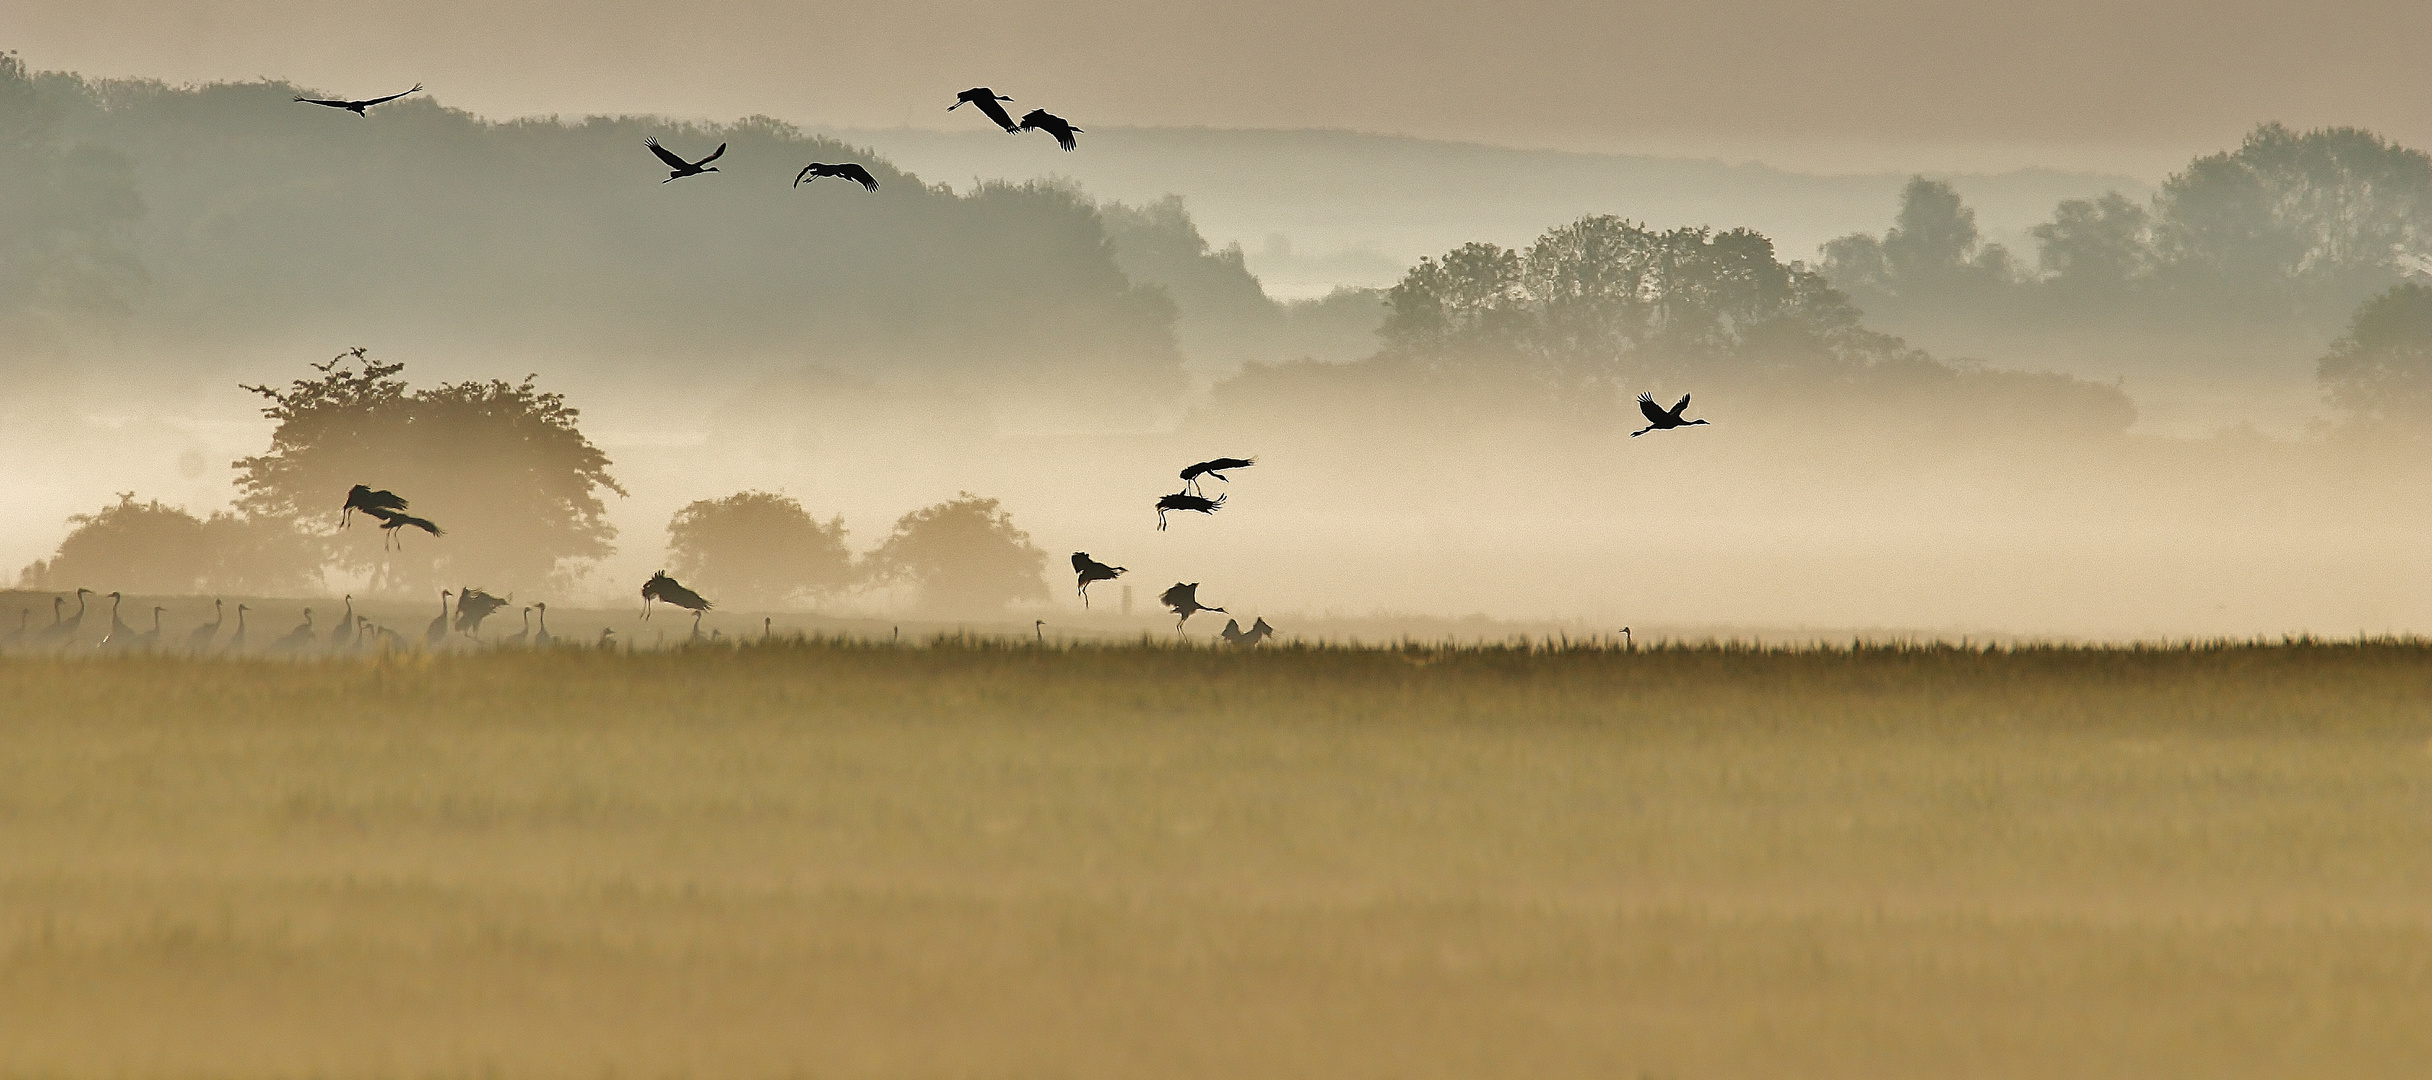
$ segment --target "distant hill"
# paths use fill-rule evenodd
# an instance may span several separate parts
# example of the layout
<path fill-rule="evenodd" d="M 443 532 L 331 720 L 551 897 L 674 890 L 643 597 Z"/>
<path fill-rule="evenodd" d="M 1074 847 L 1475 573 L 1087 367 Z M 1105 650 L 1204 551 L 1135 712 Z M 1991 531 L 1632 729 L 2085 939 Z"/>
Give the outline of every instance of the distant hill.
<path fill-rule="evenodd" d="M 904 170 L 963 189 L 976 180 L 1069 177 L 1097 198 L 1140 203 L 1180 194 L 1202 232 L 1219 247 L 1236 242 L 1271 295 L 1320 296 L 1336 285 L 1388 285 L 1415 260 L 1475 240 L 1522 244 L 1551 226 L 1591 213 L 1615 213 L 1659 227 L 1690 225 L 1746 226 L 1771 235 L 1784 258 L 1812 260 L 1821 242 L 1850 232 L 1880 231 L 1891 219 L 1907 174 L 1807 175 L 1756 164 L 1520 149 L 1333 130 L 1251 130 L 1089 127 L 1076 153 L 1058 153 L 1043 137 L 1012 138 L 985 127 L 954 134 L 914 129 L 835 129 L 824 132 L 844 142 L 870 146 Z M 2116 190 L 2142 201 L 2152 188 L 2133 177 L 2040 170 L 1946 177 L 1976 211 L 1988 238 L 2011 243 L 2032 263 L 2024 230 L 2051 217 L 2056 202 Z"/>

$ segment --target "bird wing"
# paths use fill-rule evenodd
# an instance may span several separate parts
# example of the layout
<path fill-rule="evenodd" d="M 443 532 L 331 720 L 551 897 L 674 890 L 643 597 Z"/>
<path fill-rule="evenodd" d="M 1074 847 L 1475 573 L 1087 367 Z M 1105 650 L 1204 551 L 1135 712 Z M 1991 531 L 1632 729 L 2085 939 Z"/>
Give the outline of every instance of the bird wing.
<path fill-rule="evenodd" d="M 410 507 L 407 500 L 387 491 L 368 491 L 360 507 L 375 507 L 402 511 Z"/>
<path fill-rule="evenodd" d="M 876 178 L 865 168 L 857 163 L 847 163 L 837 167 L 837 175 L 860 184 L 868 190 L 876 190 L 878 186 Z"/>
<path fill-rule="evenodd" d="M 410 90 L 378 98 L 351 103 L 363 107 L 369 107 L 395 100 L 421 90 L 422 86 L 418 83 Z"/>
<path fill-rule="evenodd" d="M 982 112 L 1008 132 L 1020 130 L 1009 114 L 997 101 L 994 97 L 987 97 L 973 102 Z"/>
<path fill-rule="evenodd" d="M 294 99 L 296 102 L 307 103 L 336 108 L 351 108 L 354 103 L 346 101 L 329 99 L 315 99 L 299 96 Z"/>
<path fill-rule="evenodd" d="M 1273 633 L 1273 628 L 1261 617 L 1259 617 L 1252 628 L 1252 633 L 1258 633 L 1269 634 Z"/>
<path fill-rule="evenodd" d="M 713 153 L 696 162 L 692 163 L 694 167 L 702 166 L 721 157 L 727 151 L 727 143 L 721 143 Z"/>
<path fill-rule="evenodd" d="M 1160 604 L 1179 610 L 1186 606 L 1195 606 L 1195 586 L 1178 583 L 1163 592 L 1160 597 Z"/>
<path fill-rule="evenodd" d="M 1671 418 L 1662 408 L 1654 403 L 1649 393 L 1642 393 L 1639 397 L 1639 404 L 1642 412 L 1651 422 L 1660 423 L 1667 422 Z"/>
<path fill-rule="evenodd" d="M 653 136 L 645 140 L 646 144 L 657 157 L 672 168 L 681 169 L 689 167 L 688 163 L 659 144 Z"/>
<path fill-rule="evenodd" d="M 443 530 L 434 523 L 422 518 L 399 515 L 396 519 L 396 524 L 402 526 L 411 526 L 421 529 L 430 535 L 436 537 L 444 535 Z"/>
<path fill-rule="evenodd" d="M 1670 411 L 1670 415 L 1676 418 L 1681 415 L 1690 401 L 1691 394 L 1684 394 L 1675 404 Z"/>
<path fill-rule="evenodd" d="M 1217 471 L 1250 467 L 1256 463 L 1254 458 L 1219 458 L 1205 464 L 1212 471 Z"/>
<path fill-rule="evenodd" d="M 1095 562 L 1085 553 L 1075 552 L 1071 558 L 1071 564 L 1077 573 L 1086 573 Z"/>
<path fill-rule="evenodd" d="M 806 178 L 813 177 L 814 171 L 821 168 L 821 164 L 816 162 L 804 167 L 798 174 L 794 182 L 794 186 L 799 186 Z"/>

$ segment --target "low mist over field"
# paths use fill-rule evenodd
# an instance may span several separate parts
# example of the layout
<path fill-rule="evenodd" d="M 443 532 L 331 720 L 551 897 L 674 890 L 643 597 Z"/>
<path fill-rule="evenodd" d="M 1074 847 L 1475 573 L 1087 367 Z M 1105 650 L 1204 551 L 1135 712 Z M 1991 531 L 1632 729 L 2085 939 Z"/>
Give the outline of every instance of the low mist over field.
<path fill-rule="evenodd" d="M 2417 60 L 2432 8 L 2389 0 L 1836 4 L 1129 4 L 434 3 L 342 8 L 290 0 L 24 0 L 0 22 L 0 1078 L 1166 1078 L 1804 1080 L 2417 1080 L 2432 1060 L 2432 104 Z"/>
<path fill-rule="evenodd" d="M 622 116 L 492 119 L 453 109 L 443 88 L 351 115 L 291 101 L 318 91 L 271 80 L 184 86 L 8 68 L 0 102 L 14 157 L 0 352 L 15 391 L 0 409 L 0 458 L 13 478 L 0 558 L 34 594 L 123 586 L 134 546 L 67 542 L 115 505 L 270 523 L 310 541 L 266 578 L 207 554 L 166 592 L 421 600 L 443 584 L 582 605 L 630 603 L 640 579 L 675 562 L 668 525 L 687 506 L 757 491 L 788 499 L 838 543 L 842 578 L 729 599 L 726 608 L 1003 621 L 1079 618 L 1064 556 L 1089 550 L 1150 592 L 1195 579 L 1255 610 L 1306 619 L 1393 616 L 1741 630 L 2115 637 L 2419 630 L 2432 620 L 2432 584 L 2412 569 L 2427 529 L 2422 299 L 2406 287 L 2432 249 L 2432 164 L 2373 132 L 2262 127 L 2171 174 L 1823 175 L 1694 161 L 1559 154 L 1343 133 L 1092 127 L 1069 156 L 1044 137 L 841 128 L 832 137 L 763 117 L 717 122 Z M 351 349 L 415 400 L 544 400 L 595 461 L 555 541 L 516 531 L 542 496 L 489 436 L 351 436 L 303 489 L 259 489 L 282 431 L 266 397 Z M 910 514 L 969 494 L 1039 555 L 1034 583 L 967 604 L 859 570 Z M 356 481 L 404 493 L 448 535 L 334 529 L 340 495 Z M 1158 532 L 1153 506 L 1186 463 L 1229 454 L 1259 463 L 1208 488 L 1229 502 Z M 692 159 L 726 143 L 719 172 L 663 185 L 645 135 Z M 1712 424 L 1633 438 L 1641 390 Z M 866 162 L 880 186 L 790 181 L 811 160 Z"/>

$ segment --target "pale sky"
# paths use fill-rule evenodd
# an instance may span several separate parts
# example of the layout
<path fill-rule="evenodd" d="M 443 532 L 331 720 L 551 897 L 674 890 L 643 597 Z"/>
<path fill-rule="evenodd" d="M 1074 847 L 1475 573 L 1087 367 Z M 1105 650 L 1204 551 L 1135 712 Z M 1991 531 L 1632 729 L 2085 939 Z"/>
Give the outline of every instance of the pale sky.
<path fill-rule="evenodd" d="M 808 125 L 937 127 L 979 121 L 943 111 L 958 90 L 981 83 L 1081 124 L 1341 128 L 1563 149 L 1713 156 L 1815 171 L 1984 170 L 2034 165 L 2126 172 L 2155 179 L 2196 153 L 2227 147 L 2257 121 L 2364 125 L 2416 146 L 2432 145 L 2432 78 L 2422 56 L 2432 38 L 2432 5 L 2418 0 L 2181 0 L 1914 0 L 1476 3 L 1411 4 L 1368 0 L 1250 0 L 1164 4 L 1077 0 L 905 0 L 851 5 L 772 0 L 329 3 L 321 0 L 13 0 L 0 11 L 0 42 L 37 68 L 194 81 L 285 77 L 329 92 L 370 96 L 424 81 L 441 102 L 489 116 L 645 112 L 724 120 L 759 112 Z"/>

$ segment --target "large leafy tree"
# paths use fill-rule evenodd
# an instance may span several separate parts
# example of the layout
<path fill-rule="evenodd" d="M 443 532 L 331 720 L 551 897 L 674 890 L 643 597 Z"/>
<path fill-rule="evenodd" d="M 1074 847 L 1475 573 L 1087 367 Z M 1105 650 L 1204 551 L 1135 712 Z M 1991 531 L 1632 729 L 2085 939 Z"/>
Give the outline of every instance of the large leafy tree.
<path fill-rule="evenodd" d="M 675 513 L 668 526 L 670 564 L 674 572 L 705 592 L 742 605 L 782 606 L 802 597 L 831 594 L 851 584 L 853 568 L 841 516 L 822 524 L 791 496 L 747 490 L 724 498 L 694 501 Z"/>
<path fill-rule="evenodd" d="M 60 584 L 96 584 L 133 593 L 176 594 L 206 591 L 259 595 L 301 591 L 313 586 L 325 554 L 324 542 L 277 521 L 248 518 L 221 510 L 203 518 L 155 499 L 138 502 L 133 492 L 121 492 L 117 502 L 95 512 L 69 516 L 70 531 L 52 558 L 25 569 L 23 583 L 40 588 Z"/>
<path fill-rule="evenodd" d="M 2052 222 L 2035 226 L 2032 231 L 2038 242 L 2040 267 L 2053 286 L 2092 293 L 2112 293 L 2152 273 L 2154 260 L 2151 237 L 2151 217 L 2145 208 L 2114 191 L 2094 200 L 2076 199 L 2059 202 Z"/>
<path fill-rule="evenodd" d="M 904 582 L 918 587 L 921 606 L 938 611 L 993 612 L 1012 602 L 1047 599 L 1044 577 L 1047 557 L 1013 521 L 997 500 L 962 492 L 957 498 L 912 512 L 899 520 L 889 538 L 868 557 L 868 571 L 876 582 Z"/>
<path fill-rule="evenodd" d="M 2155 239 L 2163 262 L 2175 274 L 2197 283 L 2272 288 L 2295 284 L 2331 285 L 2386 281 L 2396 258 L 2432 252 L 2432 157 L 2358 128 L 2330 128 L 2298 133 L 2278 124 L 2265 124 L 2252 131 L 2237 150 L 2200 158 L 2165 182 L 2156 199 Z"/>
<path fill-rule="evenodd" d="M 2344 414 L 2354 430 L 2421 441 L 2432 437 L 2432 287 L 2408 282 L 2392 288 L 2359 307 L 2346 331 L 2318 363 L 2318 378 L 2330 403 Z"/>
<path fill-rule="evenodd" d="M 437 538 L 406 530 L 394 551 L 385 547 L 373 522 L 362 522 L 331 547 L 340 568 L 370 575 L 374 590 L 395 592 L 474 584 L 495 592 L 562 587 L 590 561 L 612 554 L 615 529 L 607 522 L 601 493 L 626 494 L 609 472 L 611 461 L 578 430 L 579 413 L 557 393 L 541 391 L 530 375 L 520 382 L 470 381 L 412 390 L 399 376 L 404 364 L 372 361 L 358 348 L 284 387 L 246 386 L 268 402 L 262 412 L 277 423 L 268 452 L 237 461 L 240 509 L 253 516 L 290 522 L 334 537 L 341 502 L 354 483 L 391 490 L 411 501 L 412 514 L 435 521 L 448 532 Z"/>
<path fill-rule="evenodd" d="M 1418 263 L 1389 294 L 1384 336 L 1390 352 L 1433 370 L 1474 374 L 1483 368 L 1526 373 L 1558 391 L 1639 383 L 1690 369 L 1730 366 L 1813 372 L 1841 371 L 1898 350 L 1898 342 L 1862 329 L 1857 309 L 1812 270 L 1779 262 L 1767 237 L 1744 229 L 1718 233 L 1704 228 L 1654 231 L 1613 216 L 1592 216 L 1547 232 L 1523 252 L 1475 243 Z"/>

